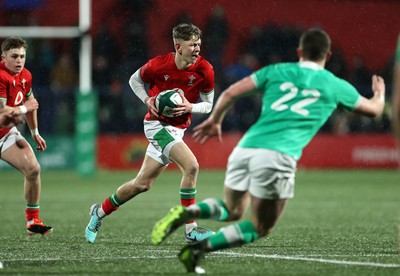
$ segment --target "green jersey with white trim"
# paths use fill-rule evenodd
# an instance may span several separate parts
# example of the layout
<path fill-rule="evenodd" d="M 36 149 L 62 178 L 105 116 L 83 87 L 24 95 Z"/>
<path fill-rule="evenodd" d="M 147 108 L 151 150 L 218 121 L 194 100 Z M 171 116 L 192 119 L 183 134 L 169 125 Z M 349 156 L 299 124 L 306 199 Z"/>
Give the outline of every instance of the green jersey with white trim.
<path fill-rule="evenodd" d="M 302 154 L 303 148 L 307 145 L 337 107 L 341 106 L 349 110 L 353 110 L 359 105 L 361 98 L 355 87 L 346 81 L 335 76 L 315 63 L 308 62 L 283 63 L 267 66 L 253 73 L 251 77 L 262 96 L 262 108 L 260 116 L 254 125 L 252 125 L 239 142 L 237 146 L 245 148 L 263 148 L 275 150 L 292 156 L 295 160 L 299 160 Z"/>

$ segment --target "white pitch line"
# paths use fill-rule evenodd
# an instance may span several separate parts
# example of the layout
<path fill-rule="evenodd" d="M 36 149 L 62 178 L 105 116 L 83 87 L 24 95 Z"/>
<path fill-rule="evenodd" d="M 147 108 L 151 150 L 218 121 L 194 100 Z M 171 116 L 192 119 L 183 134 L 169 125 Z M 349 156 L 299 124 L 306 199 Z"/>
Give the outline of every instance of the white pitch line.
<path fill-rule="evenodd" d="M 247 254 L 223 251 L 221 252 L 214 252 L 211 254 L 228 256 L 243 257 L 262 258 L 271 259 L 290 260 L 312 262 L 326 263 L 343 265 L 366 266 L 374 267 L 391 268 L 400 268 L 400 264 L 380 263 L 369 262 L 349 261 L 329 259 L 314 258 L 299 256 L 293 256 L 277 255 Z M 156 255 L 150 256 L 144 256 L 108 257 L 104 258 L 100 257 L 90 258 L 90 260 L 101 261 L 121 260 L 138 259 L 171 259 L 176 258 L 176 255 L 162 256 Z M 39 258 L 26 258 L 24 259 L 2 259 L 3 263 L 13 262 L 28 261 L 46 262 L 47 261 L 58 261 L 62 262 L 71 261 L 76 261 L 87 262 L 88 259 L 68 258 L 49 258 L 45 259 Z M 170 253 L 170 250 L 146 250 L 153 253 L 158 252 L 166 252 Z M 356 255 L 352 257 L 361 257 Z"/>
<path fill-rule="evenodd" d="M 274 259 L 293 260 L 313 262 L 328 263 L 346 265 L 369 266 L 375 267 L 394 268 L 400 268 L 400 264 L 392 264 L 368 262 L 345 261 L 343 260 L 324 259 L 320 258 L 314 258 L 295 256 L 271 255 L 252 254 L 248 254 L 229 252 L 214 252 L 214 254 L 233 256 L 244 257 L 250 257 L 263 258 Z"/>

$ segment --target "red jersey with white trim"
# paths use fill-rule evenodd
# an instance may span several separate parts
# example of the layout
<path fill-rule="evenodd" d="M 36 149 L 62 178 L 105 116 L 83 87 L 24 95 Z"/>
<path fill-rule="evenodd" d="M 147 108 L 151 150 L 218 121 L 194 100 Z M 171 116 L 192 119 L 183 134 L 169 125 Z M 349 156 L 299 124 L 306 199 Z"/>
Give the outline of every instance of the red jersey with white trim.
<path fill-rule="evenodd" d="M 165 90 L 173 89 L 177 88 L 182 90 L 186 99 L 191 103 L 196 103 L 200 97 L 200 93 L 209 93 L 213 91 L 215 86 L 214 79 L 214 71 L 212 65 L 202 57 L 200 55 L 195 63 L 186 69 L 178 69 L 175 63 L 175 53 L 172 52 L 165 55 L 158 56 L 150 60 L 144 65 L 141 67 L 140 72 L 141 79 L 146 83 L 150 84 L 149 91 L 149 96 L 152 97 Z M 161 116 L 158 118 L 154 117 L 149 110 L 145 117 L 146 120 L 158 120 L 163 121 L 173 126 L 183 129 L 188 127 L 191 123 L 192 114 L 188 113 L 177 117 L 167 117 Z"/>
<path fill-rule="evenodd" d="M 31 95 L 32 91 L 32 76 L 30 72 L 25 68 L 20 73 L 16 74 L 12 74 L 6 67 L 4 62 L 0 62 L 0 100 L 5 101 L 7 106 L 14 107 L 22 105 L 24 100 Z M 10 128 L 0 128 L 0 139 L 6 135 L 9 132 Z"/>

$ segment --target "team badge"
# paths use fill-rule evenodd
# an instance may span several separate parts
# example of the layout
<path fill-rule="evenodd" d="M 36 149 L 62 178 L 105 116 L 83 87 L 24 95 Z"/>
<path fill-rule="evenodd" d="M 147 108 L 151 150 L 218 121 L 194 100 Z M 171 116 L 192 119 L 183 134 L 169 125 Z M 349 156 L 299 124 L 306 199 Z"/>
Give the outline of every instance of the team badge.
<path fill-rule="evenodd" d="M 193 83 L 196 78 L 192 75 L 189 77 L 189 81 L 188 86 L 193 86 Z"/>

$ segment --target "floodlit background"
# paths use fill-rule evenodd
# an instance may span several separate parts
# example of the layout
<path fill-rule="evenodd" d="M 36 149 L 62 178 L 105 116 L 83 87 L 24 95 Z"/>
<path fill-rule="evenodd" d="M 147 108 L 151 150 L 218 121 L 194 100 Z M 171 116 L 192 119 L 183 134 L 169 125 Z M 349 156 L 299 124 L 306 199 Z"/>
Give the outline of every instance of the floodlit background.
<path fill-rule="evenodd" d="M 33 74 L 33 90 L 40 103 L 39 117 L 41 134 L 47 140 L 48 150 L 36 154 L 42 167 L 41 218 L 54 228 L 54 233 L 41 237 L 27 237 L 24 218 L 23 175 L 7 164 L 0 162 L 0 260 L 3 265 L 0 275 L 188 275 L 175 256 L 185 244 L 182 232 L 178 231 L 159 247 L 151 245 L 149 235 L 154 224 L 173 205 L 179 204 L 178 188 L 182 174 L 171 165 L 157 180 L 150 191 L 125 204 L 111 216 L 105 219 L 95 244 L 88 244 L 84 237 L 90 206 L 110 196 L 121 184 L 134 177 L 141 163 L 147 144 L 142 131 L 142 121 L 147 108 L 133 93 L 128 84 L 129 76 L 150 58 L 173 50 L 171 28 L 180 22 L 192 22 L 203 30 L 202 55 L 212 63 L 216 72 L 216 97 L 231 83 L 268 64 L 297 60 L 295 51 L 300 33 L 309 27 L 322 27 L 332 38 L 334 55 L 326 68 L 354 84 L 364 96 L 370 96 L 371 75 L 377 73 L 385 77 L 387 90 L 387 111 L 378 119 L 366 119 L 339 109 L 305 150 L 296 177 L 296 196 L 287 206 L 285 214 L 271 235 L 250 245 L 210 254 L 201 263 L 210 275 L 399 275 L 399 248 L 400 172 L 395 157 L 394 141 L 390 131 L 390 108 L 393 60 L 400 23 L 400 2 L 396 0 L 299 0 L 279 1 L 257 0 L 91 0 L 91 29 L 80 34 L 79 0 L 0 0 L 0 43 L 8 30 L 18 30 L 29 43 L 27 67 Z M 227 157 L 243 133 L 257 118 L 260 106 L 259 98 L 241 99 L 224 122 L 224 143 L 213 140 L 204 145 L 195 144 L 188 130 L 185 140 L 200 162 L 197 201 L 210 197 L 223 197 L 223 185 Z M 76 35 L 71 38 L 42 37 L 37 27 L 68 27 Z M 201 225 L 217 230 L 227 224 L 214 221 L 200 221 Z M 92 87 L 86 90 L 80 87 L 88 81 L 81 78 L 91 74 Z M 85 60 L 91 60 L 86 72 L 79 69 Z M 205 117 L 194 116 L 194 126 Z M 21 130 L 29 138 L 29 131 L 22 125 Z"/>
<path fill-rule="evenodd" d="M 297 61 L 296 50 L 299 36 L 303 30 L 312 27 L 321 27 L 331 35 L 334 55 L 327 65 L 327 69 L 355 85 L 363 96 L 371 96 L 371 74 L 380 74 L 385 78 L 387 89 L 387 107 L 383 115 L 376 119 L 369 119 L 340 110 L 332 116 L 321 130 L 315 141 L 306 150 L 300 166 L 322 168 L 354 167 L 396 168 L 394 143 L 390 135 L 391 121 L 390 107 L 393 59 L 400 23 L 400 1 L 341 0 L 253 1 L 222 0 L 217 1 L 109 0 L 91 1 L 91 27 L 89 33 L 92 39 L 91 72 L 94 98 L 88 101 L 96 101 L 95 119 L 92 123 L 95 127 L 94 168 L 126 169 L 140 165 L 146 143 L 142 134 L 142 120 L 147 108 L 132 92 L 128 84 L 129 77 L 150 58 L 174 50 L 171 37 L 171 28 L 180 22 L 190 22 L 200 27 L 203 33 L 202 55 L 213 64 L 216 74 L 216 97 L 231 83 L 266 65 L 284 61 Z M 33 87 L 35 95 L 40 101 L 39 117 L 41 134 L 46 138 L 50 146 L 48 151 L 38 156 L 43 168 L 74 168 L 81 157 L 74 153 L 86 147 L 84 142 L 77 150 L 74 145 L 78 123 L 86 117 L 77 111 L 79 90 L 79 66 L 80 38 L 44 38 L 30 37 L 28 32 L 24 37 L 29 43 L 27 67 L 33 74 Z M 13 26 L 35 27 L 40 26 L 75 27 L 79 25 L 79 1 L 35 0 L 1 0 L 0 5 L 0 23 L 2 27 Z M 256 119 L 259 113 L 260 103 L 258 98 L 247 98 L 239 101 L 224 122 L 226 144 L 218 145 L 222 153 L 219 162 L 209 158 L 206 148 L 200 148 L 198 154 L 203 167 L 223 168 L 227 155 L 240 136 Z M 205 116 L 194 116 L 194 125 L 203 120 Z M 342 152 L 334 154 L 328 151 L 326 144 L 329 149 L 341 148 Z M 191 142 L 189 129 L 187 137 L 190 146 Z"/>

